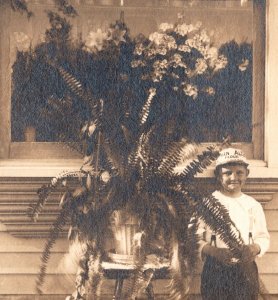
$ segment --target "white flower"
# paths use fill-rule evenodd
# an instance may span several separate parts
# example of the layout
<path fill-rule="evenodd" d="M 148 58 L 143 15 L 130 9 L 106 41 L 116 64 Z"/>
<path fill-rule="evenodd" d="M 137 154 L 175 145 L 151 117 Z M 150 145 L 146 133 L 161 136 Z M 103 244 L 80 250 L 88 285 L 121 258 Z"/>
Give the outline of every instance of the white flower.
<path fill-rule="evenodd" d="M 183 89 L 184 93 L 189 96 L 193 98 L 194 100 L 196 99 L 198 95 L 198 91 L 197 86 L 190 84 L 186 84 Z"/>
<path fill-rule="evenodd" d="M 186 68 L 186 64 L 182 61 L 182 56 L 180 54 L 176 53 L 171 57 L 170 61 L 171 65 L 173 65 L 174 68 L 181 67 L 182 67 Z"/>
<path fill-rule="evenodd" d="M 100 177 L 103 182 L 106 183 L 109 181 L 111 176 L 110 175 L 108 171 L 105 171 L 101 173 Z"/>
<path fill-rule="evenodd" d="M 151 48 L 147 50 L 146 53 L 146 54 L 149 58 L 153 58 L 153 55 L 154 57 L 157 53 L 157 49 Z"/>
<path fill-rule="evenodd" d="M 134 50 L 134 54 L 137 55 L 142 55 L 142 54 L 144 50 L 145 49 L 143 44 L 137 44 Z"/>
<path fill-rule="evenodd" d="M 202 42 L 207 44 L 210 43 L 210 38 L 207 33 L 206 30 L 202 30 L 200 35 L 200 39 Z"/>
<path fill-rule="evenodd" d="M 215 60 L 214 71 L 217 71 L 221 69 L 225 68 L 228 62 L 227 58 L 223 55 L 220 55 L 216 61 Z"/>
<path fill-rule="evenodd" d="M 28 51 L 30 49 L 31 43 L 31 38 L 29 36 L 22 32 L 13 32 L 16 44 L 18 51 Z"/>
<path fill-rule="evenodd" d="M 85 49 L 90 52 L 98 51 L 102 50 L 104 41 L 107 39 L 107 33 L 102 31 L 100 28 L 95 32 L 94 31 L 90 31 L 85 41 Z"/>
<path fill-rule="evenodd" d="M 176 30 L 175 28 L 175 32 L 182 36 L 183 36 L 187 35 L 190 31 L 188 30 L 190 30 L 189 25 L 188 25 L 184 23 L 182 24 L 177 25 Z"/>
<path fill-rule="evenodd" d="M 239 66 L 239 70 L 243 72 L 244 71 L 246 70 L 248 65 L 249 65 L 249 61 L 250 60 L 247 59 L 243 60 L 241 64 Z"/>
<path fill-rule="evenodd" d="M 170 29 L 173 29 L 174 25 L 173 27 L 173 24 L 169 23 L 161 23 L 159 26 L 159 30 L 163 31 L 164 32 L 165 32 Z"/>
<path fill-rule="evenodd" d="M 195 72 L 198 74 L 202 74 L 207 70 L 208 66 L 205 60 L 201 58 L 198 58 L 196 61 L 195 68 Z"/>
<path fill-rule="evenodd" d="M 158 70 L 167 69 L 168 65 L 168 63 L 166 59 L 165 59 L 161 61 L 159 60 L 155 61 L 153 65 L 154 69 Z"/>
<path fill-rule="evenodd" d="M 208 52 L 210 48 L 208 45 L 203 46 L 199 47 L 199 49 L 198 49 L 201 54 L 203 55 L 204 59 L 208 60 L 209 59 L 208 56 Z"/>
<path fill-rule="evenodd" d="M 133 68 L 146 66 L 146 62 L 141 60 L 133 60 L 131 63 L 131 67 Z"/>
<path fill-rule="evenodd" d="M 177 25 L 175 31 L 177 33 L 181 35 L 182 36 L 184 36 L 194 31 L 199 30 L 199 29 L 201 26 L 202 25 L 201 22 L 197 22 L 195 26 L 192 24 L 188 24 L 190 25 L 185 24 L 185 23 Z"/>
<path fill-rule="evenodd" d="M 158 47 L 158 49 L 157 47 L 155 51 L 154 49 L 154 54 L 166 55 L 167 53 L 167 49 L 164 47 Z"/>
<path fill-rule="evenodd" d="M 165 46 L 169 49 L 176 49 L 177 47 L 177 45 L 174 37 L 167 35 L 164 36 L 164 40 Z"/>
<path fill-rule="evenodd" d="M 206 53 L 207 51 L 207 53 L 205 58 L 213 60 L 216 60 L 218 57 L 218 49 L 215 47 L 209 47 L 211 48 L 207 49 Z"/>
<path fill-rule="evenodd" d="M 215 95 L 215 89 L 212 87 L 210 86 L 206 88 L 205 91 L 206 93 L 212 96 L 213 95 Z"/>
<path fill-rule="evenodd" d="M 197 38 L 198 39 L 194 39 L 194 40 L 195 43 L 193 47 L 195 48 L 200 52 L 202 52 L 203 48 L 204 48 L 202 42 Z"/>
<path fill-rule="evenodd" d="M 149 39 L 151 41 L 157 45 L 158 45 L 162 44 L 164 40 L 165 34 L 163 33 L 153 32 L 155 33 L 150 34 Z"/>
<path fill-rule="evenodd" d="M 163 76 L 164 73 L 165 75 L 165 72 L 161 71 L 155 71 L 153 74 L 152 78 L 153 82 L 158 82 L 162 80 Z"/>
<path fill-rule="evenodd" d="M 186 46 L 187 44 L 190 48 L 194 48 L 196 44 L 196 41 L 193 39 L 187 39 L 185 43 Z"/>
<path fill-rule="evenodd" d="M 187 52 L 190 53 L 191 52 L 191 48 L 187 45 L 181 45 L 178 47 L 178 51 L 179 50 L 183 52 Z"/>

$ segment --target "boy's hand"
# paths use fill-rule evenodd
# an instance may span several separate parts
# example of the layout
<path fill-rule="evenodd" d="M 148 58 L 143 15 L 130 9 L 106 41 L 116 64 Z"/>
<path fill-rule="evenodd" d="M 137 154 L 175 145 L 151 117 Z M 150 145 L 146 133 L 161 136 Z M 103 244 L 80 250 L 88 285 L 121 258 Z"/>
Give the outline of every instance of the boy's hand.
<path fill-rule="evenodd" d="M 256 257 L 260 252 L 261 250 L 259 245 L 257 244 L 249 244 L 251 245 L 246 245 L 243 247 L 242 254 L 241 262 L 246 263 L 254 261 Z"/>
<path fill-rule="evenodd" d="M 217 248 L 208 244 L 203 247 L 202 252 L 203 255 L 209 255 L 213 257 L 219 261 L 220 262 L 227 265 L 232 265 L 236 263 L 238 261 L 234 261 L 232 252 L 229 249 L 225 248 Z"/>

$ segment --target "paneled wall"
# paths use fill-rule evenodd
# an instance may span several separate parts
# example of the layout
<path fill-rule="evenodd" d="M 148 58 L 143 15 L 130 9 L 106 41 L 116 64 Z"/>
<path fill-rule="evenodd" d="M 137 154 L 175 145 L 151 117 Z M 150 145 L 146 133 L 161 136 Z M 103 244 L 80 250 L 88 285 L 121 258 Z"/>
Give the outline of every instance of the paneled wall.
<path fill-rule="evenodd" d="M 1 178 L 0 183 L 0 220 L 2 220 L 0 230 L 0 299 L 18 300 L 49 299 L 63 299 L 74 291 L 74 269 L 71 264 L 66 264 L 66 254 L 68 250 L 68 241 L 64 238 L 59 239 L 54 247 L 47 271 L 46 281 L 44 287 L 44 296 L 40 298 L 36 295 L 35 288 L 36 277 L 39 271 L 40 259 L 47 231 L 58 210 L 58 195 L 54 195 L 50 200 L 38 222 L 34 224 L 26 217 L 26 210 L 29 203 L 35 201 L 37 188 L 48 179 L 38 178 L 23 178 L 19 179 L 11 178 Z M 268 291 L 273 297 L 278 299 L 278 222 L 278 180 L 272 179 L 262 180 L 251 178 L 246 187 L 246 192 L 254 197 L 263 204 L 271 237 L 271 246 L 267 254 L 257 260 L 261 277 Z M 167 299 L 167 280 L 156 280 L 154 284 L 154 290 L 159 299 Z M 114 280 L 106 280 L 102 288 L 103 299 L 111 299 L 114 287 Z M 197 300 L 199 297 L 199 276 L 201 268 L 201 264 L 192 285 L 192 290 Z M 209 190 L 212 186 L 212 180 L 202 178 L 203 184 L 207 184 Z"/>

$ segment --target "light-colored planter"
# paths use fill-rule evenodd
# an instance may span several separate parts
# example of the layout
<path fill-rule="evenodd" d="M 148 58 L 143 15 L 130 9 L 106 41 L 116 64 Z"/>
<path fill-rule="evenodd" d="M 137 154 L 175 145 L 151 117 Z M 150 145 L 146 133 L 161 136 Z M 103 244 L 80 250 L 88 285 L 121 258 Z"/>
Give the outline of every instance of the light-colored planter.
<path fill-rule="evenodd" d="M 115 245 L 114 246 L 117 254 L 130 255 L 133 253 L 133 240 L 135 235 L 138 230 L 138 220 L 136 216 L 132 215 L 125 211 L 116 211 L 114 214 L 114 224 L 113 229 Z"/>

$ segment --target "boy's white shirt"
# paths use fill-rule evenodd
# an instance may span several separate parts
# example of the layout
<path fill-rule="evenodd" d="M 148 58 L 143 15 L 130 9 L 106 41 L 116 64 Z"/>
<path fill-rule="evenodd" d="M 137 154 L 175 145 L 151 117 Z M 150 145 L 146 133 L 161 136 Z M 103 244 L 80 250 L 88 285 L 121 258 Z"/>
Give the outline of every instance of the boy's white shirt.
<path fill-rule="evenodd" d="M 213 196 L 219 200 L 221 204 L 225 206 L 229 213 L 231 219 L 235 224 L 237 228 L 240 232 L 241 236 L 244 241 L 246 245 L 249 244 L 249 232 L 252 231 L 253 242 L 260 246 L 261 250 L 258 256 L 260 257 L 263 256 L 268 249 L 270 244 L 270 237 L 266 226 L 266 222 L 264 213 L 261 204 L 251 197 L 243 193 L 240 197 L 234 198 L 229 197 L 224 195 L 219 191 L 214 191 Z M 201 220 L 199 223 L 198 233 L 202 238 L 200 241 L 200 253 L 204 245 L 211 242 L 211 236 L 214 232 Z M 226 244 L 216 234 L 216 243 L 218 248 L 228 248 Z"/>

